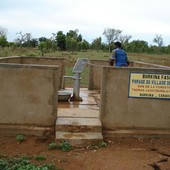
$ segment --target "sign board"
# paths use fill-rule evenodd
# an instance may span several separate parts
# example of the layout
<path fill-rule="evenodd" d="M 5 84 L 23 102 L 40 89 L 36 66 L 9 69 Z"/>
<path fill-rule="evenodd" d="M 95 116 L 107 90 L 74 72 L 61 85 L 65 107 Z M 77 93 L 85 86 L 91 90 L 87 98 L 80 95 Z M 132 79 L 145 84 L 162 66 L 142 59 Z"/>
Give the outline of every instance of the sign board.
<path fill-rule="evenodd" d="M 162 99 L 170 99 L 170 75 L 166 74 L 142 73 L 130 73 L 129 82 L 129 97 L 147 98 Z"/>

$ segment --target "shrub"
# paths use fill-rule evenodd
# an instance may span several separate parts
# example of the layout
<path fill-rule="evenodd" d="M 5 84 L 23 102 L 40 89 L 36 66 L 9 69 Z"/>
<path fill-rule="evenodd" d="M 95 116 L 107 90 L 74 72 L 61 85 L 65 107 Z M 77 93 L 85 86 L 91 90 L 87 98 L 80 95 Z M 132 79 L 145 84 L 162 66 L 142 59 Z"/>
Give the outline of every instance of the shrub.
<path fill-rule="evenodd" d="M 16 137 L 17 142 L 22 142 L 27 138 L 22 134 L 18 134 Z"/>
<path fill-rule="evenodd" d="M 55 142 L 51 142 L 48 146 L 48 149 L 57 149 L 58 147 L 56 143 Z"/>
<path fill-rule="evenodd" d="M 62 141 L 58 146 L 59 149 L 63 151 L 69 151 L 73 148 L 72 147 L 68 142 L 64 141 Z"/>
<path fill-rule="evenodd" d="M 57 170 L 56 166 L 53 164 L 49 163 L 41 165 L 39 165 L 39 166 L 35 164 L 30 162 L 29 159 L 30 158 L 24 157 L 19 158 L 17 157 L 13 157 L 15 158 L 1 159 L 0 160 L 0 170 Z"/>

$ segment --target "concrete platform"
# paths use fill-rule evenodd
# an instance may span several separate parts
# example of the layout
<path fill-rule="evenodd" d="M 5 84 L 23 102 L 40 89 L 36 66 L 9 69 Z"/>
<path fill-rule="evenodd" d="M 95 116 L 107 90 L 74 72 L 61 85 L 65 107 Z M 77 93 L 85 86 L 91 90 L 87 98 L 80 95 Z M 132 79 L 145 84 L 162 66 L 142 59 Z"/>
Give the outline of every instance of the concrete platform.
<path fill-rule="evenodd" d="M 56 132 L 56 141 L 60 141 L 59 142 L 62 140 L 69 142 L 72 146 L 79 147 L 87 146 L 88 145 L 97 143 L 95 144 L 97 144 L 102 141 L 103 141 L 103 137 L 101 133 L 99 131 L 98 133 L 90 132 L 73 133 L 65 132 Z"/>
<path fill-rule="evenodd" d="M 100 122 L 99 118 L 76 118 L 78 117 L 71 118 L 67 117 L 61 118 L 59 117 L 56 122 L 56 131 L 74 132 L 101 132 L 102 130 L 101 122 Z"/>
<path fill-rule="evenodd" d="M 80 97 L 82 97 L 83 101 L 59 102 L 58 105 L 58 117 L 56 121 L 55 132 L 56 130 L 56 141 L 59 141 L 64 140 L 75 146 L 81 146 L 91 144 L 95 142 L 95 143 L 103 140 L 102 131 L 102 127 L 101 122 L 99 118 L 99 106 L 97 102 L 96 101 L 98 95 L 99 97 L 99 91 L 90 91 L 86 89 L 81 89 L 80 92 Z M 66 91 L 70 92 L 73 90 L 71 89 L 66 89 Z"/>
<path fill-rule="evenodd" d="M 58 104 L 58 108 L 83 108 L 87 109 L 87 108 L 91 109 L 93 108 L 95 109 L 99 109 L 98 103 L 96 99 L 99 98 L 100 95 L 98 90 L 92 90 L 90 91 L 86 88 L 81 88 L 80 92 L 80 96 L 82 99 L 82 101 L 80 101 L 60 102 Z M 71 93 L 73 93 L 73 89 L 72 88 L 68 88 L 63 91 L 65 91 Z"/>
<path fill-rule="evenodd" d="M 98 107 L 94 108 L 96 107 L 89 107 L 88 105 L 88 109 L 84 108 L 62 108 L 64 109 L 59 108 L 58 111 L 58 117 L 68 117 L 72 118 L 70 117 L 74 118 L 79 117 L 79 118 L 81 117 L 85 118 L 83 117 L 90 118 L 99 118 L 99 109 Z"/>

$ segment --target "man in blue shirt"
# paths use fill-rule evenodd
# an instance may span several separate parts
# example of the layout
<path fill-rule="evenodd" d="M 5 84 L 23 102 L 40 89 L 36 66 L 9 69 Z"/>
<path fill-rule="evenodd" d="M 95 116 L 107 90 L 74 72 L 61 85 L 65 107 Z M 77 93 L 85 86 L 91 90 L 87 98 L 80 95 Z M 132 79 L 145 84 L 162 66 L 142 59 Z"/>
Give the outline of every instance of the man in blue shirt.
<path fill-rule="evenodd" d="M 128 61 L 126 52 L 121 48 L 121 43 L 119 42 L 117 42 L 113 45 L 115 45 L 115 48 L 112 52 L 112 60 L 116 61 L 115 62 L 115 66 L 122 67 L 127 67 L 128 65 Z"/>

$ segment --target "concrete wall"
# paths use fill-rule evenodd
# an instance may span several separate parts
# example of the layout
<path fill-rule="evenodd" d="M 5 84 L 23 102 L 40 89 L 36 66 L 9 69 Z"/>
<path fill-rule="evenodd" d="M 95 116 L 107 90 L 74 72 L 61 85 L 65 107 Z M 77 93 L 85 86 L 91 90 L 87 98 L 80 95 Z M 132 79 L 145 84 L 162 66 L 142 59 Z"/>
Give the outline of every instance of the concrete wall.
<path fill-rule="evenodd" d="M 14 57 L 0 57 L 0 63 L 11 63 L 22 64 L 22 57 L 16 56 L 12 56 Z"/>
<path fill-rule="evenodd" d="M 157 73 L 166 74 L 170 75 L 170 70 L 142 68 L 121 68 L 107 67 L 103 67 L 102 74 L 101 97 L 100 115 L 103 127 L 104 130 L 127 129 L 170 129 L 170 100 L 141 98 L 128 98 L 129 77 L 131 72 L 144 73 Z"/>
<path fill-rule="evenodd" d="M 101 76 L 102 70 L 102 66 L 109 66 L 109 60 L 90 60 L 89 65 L 89 82 L 88 89 L 91 90 L 100 90 L 101 82 Z"/>
<path fill-rule="evenodd" d="M 0 125 L 15 125 L 20 126 L 22 125 L 46 127 L 50 126 L 54 126 L 55 120 L 57 116 L 57 104 L 58 100 L 57 96 L 59 79 L 59 66 L 50 66 L 19 64 L 2 64 L 1 62 L 0 67 Z"/>
<path fill-rule="evenodd" d="M 102 67 L 105 66 L 109 66 L 110 64 L 109 65 L 109 60 L 90 60 L 89 69 L 89 84 L 88 89 L 91 90 L 100 90 L 101 84 L 101 79 Z M 136 61 L 134 62 L 130 62 L 130 65 L 127 67 L 134 67 L 143 68 L 141 67 L 148 68 L 157 68 L 166 69 L 170 67 L 164 66 L 153 64 L 146 63 L 140 62 L 136 62 Z"/>
<path fill-rule="evenodd" d="M 63 58 L 47 57 L 21 57 L 15 56 L 13 57 L 4 57 L 0 58 L 0 63 L 9 63 L 26 64 L 30 64 L 47 65 L 55 65 L 59 66 L 59 80 L 60 80 L 58 84 L 59 88 L 60 89 L 61 89 L 62 83 L 62 78 L 65 73 L 65 59 Z"/>
<path fill-rule="evenodd" d="M 170 68 L 168 66 L 164 66 L 160 65 L 147 63 L 134 61 L 135 62 L 131 62 L 129 66 L 130 67 L 135 67 L 142 68 L 140 67 L 149 68 L 158 68 L 165 69 Z"/>

